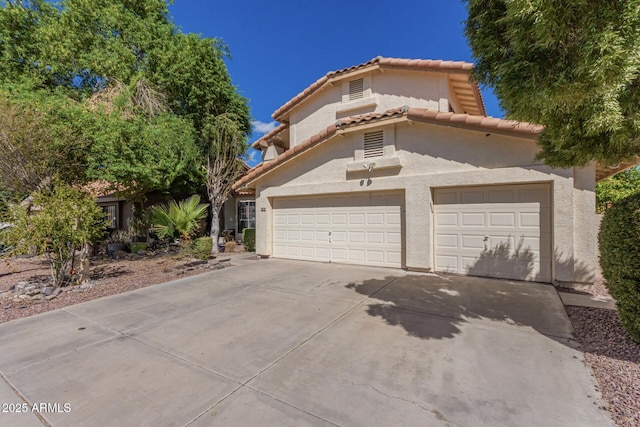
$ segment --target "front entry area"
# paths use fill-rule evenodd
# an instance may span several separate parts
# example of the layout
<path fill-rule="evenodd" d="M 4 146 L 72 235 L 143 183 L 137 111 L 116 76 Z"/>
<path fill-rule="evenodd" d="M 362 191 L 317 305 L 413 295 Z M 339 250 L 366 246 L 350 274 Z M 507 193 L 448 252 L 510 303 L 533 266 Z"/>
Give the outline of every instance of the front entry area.
<path fill-rule="evenodd" d="M 273 257 L 282 258 L 401 268 L 403 263 L 403 223 L 404 193 L 367 192 L 296 198 L 277 198 L 273 200 Z"/>
<path fill-rule="evenodd" d="M 496 186 L 434 189 L 434 254 L 436 271 L 482 276 L 546 282 L 551 282 L 551 265 L 552 259 L 551 240 L 551 193 L 549 184 L 528 184 Z"/>

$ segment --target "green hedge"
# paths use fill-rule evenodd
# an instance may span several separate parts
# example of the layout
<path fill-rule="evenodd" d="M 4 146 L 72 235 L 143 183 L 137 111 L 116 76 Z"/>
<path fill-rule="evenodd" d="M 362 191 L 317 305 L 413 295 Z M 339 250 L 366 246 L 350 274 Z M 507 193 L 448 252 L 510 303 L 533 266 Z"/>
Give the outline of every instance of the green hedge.
<path fill-rule="evenodd" d="M 605 212 L 599 233 L 600 261 L 607 288 L 616 301 L 620 318 L 625 327 L 634 340 L 640 343 L 640 194 L 636 194 L 616 203 Z"/>
<path fill-rule="evenodd" d="M 254 252 L 255 250 L 255 229 L 253 228 L 245 228 L 242 233 L 243 237 L 242 239 L 245 250 L 249 252 Z"/>
<path fill-rule="evenodd" d="M 205 237 L 201 237 L 194 240 L 191 245 L 190 250 L 194 257 L 198 259 L 205 260 L 209 259 L 213 246 L 213 239 L 207 236 Z"/>

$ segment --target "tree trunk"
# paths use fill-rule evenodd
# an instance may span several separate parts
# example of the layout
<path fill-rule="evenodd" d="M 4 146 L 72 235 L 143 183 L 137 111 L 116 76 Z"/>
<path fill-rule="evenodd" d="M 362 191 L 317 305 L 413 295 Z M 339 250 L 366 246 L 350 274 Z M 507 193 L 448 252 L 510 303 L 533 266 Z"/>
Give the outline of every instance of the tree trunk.
<path fill-rule="evenodd" d="M 215 254 L 219 252 L 218 245 L 218 241 L 220 232 L 219 221 L 219 208 L 217 207 L 215 202 L 211 202 L 211 226 L 210 237 L 212 238 L 213 242 L 212 250 L 212 254 Z"/>

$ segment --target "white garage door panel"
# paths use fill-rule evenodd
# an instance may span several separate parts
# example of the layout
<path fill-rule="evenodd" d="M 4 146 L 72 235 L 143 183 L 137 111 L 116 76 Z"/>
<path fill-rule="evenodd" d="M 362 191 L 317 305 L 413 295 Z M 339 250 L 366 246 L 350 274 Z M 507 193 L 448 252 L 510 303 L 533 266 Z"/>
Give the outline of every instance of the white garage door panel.
<path fill-rule="evenodd" d="M 466 274 L 527 280 L 551 281 L 551 203 L 549 186 L 545 184 L 440 189 L 434 192 L 434 234 L 435 270 Z"/>
<path fill-rule="evenodd" d="M 275 257 L 382 266 L 401 267 L 402 257 L 401 207 L 403 203 L 403 196 L 399 194 L 370 194 L 365 195 L 305 198 L 284 198 L 274 200 L 273 233 L 273 253 Z"/>

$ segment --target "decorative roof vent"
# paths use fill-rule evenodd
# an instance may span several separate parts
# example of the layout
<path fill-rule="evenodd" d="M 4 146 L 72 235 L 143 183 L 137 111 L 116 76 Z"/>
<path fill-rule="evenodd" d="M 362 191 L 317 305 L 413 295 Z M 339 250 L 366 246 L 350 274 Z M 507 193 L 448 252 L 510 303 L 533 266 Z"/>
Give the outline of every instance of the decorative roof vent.
<path fill-rule="evenodd" d="M 383 157 L 383 149 L 384 145 L 383 132 L 381 129 L 380 131 L 370 132 L 364 134 L 364 158 Z"/>
<path fill-rule="evenodd" d="M 364 83 L 363 78 L 353 80 L 349 82 L 349 101 L 363 98 L 364 87 L 363 83 Z"/>

